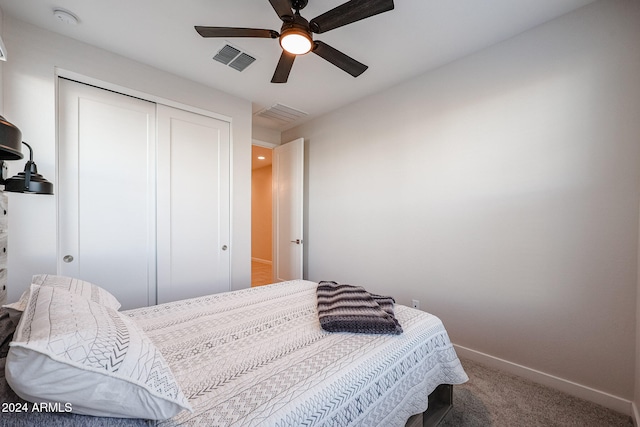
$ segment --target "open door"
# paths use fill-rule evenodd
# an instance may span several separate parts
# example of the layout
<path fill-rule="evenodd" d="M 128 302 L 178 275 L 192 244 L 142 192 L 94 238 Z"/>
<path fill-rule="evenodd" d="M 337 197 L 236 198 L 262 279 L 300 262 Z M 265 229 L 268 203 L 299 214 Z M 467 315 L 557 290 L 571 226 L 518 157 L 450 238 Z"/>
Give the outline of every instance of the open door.
<path fill-rule="evenodd" d="M 283 281 L 303 278 L 303 195 L 304 173 L 304 139 L 300 138 L 288 143 L 275 147 L 273 153 L 273 178 L 274 240 L 273 261 L 275 281 Z"/>

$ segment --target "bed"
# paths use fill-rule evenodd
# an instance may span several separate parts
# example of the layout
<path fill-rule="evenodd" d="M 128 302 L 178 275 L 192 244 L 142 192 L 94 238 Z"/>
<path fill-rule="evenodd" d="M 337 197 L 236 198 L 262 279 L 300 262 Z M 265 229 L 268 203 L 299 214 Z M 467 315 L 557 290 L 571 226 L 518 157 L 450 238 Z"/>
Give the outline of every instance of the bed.
<path fill-rule="evenodd" d="M 167 427 L 174 426 L 405 426 L 410 416 L 426 412 L 430 396 L 450 395 L 450 388 L 443 391 L 442 385 L 460 384 L 468 380 L 440 319 L 422 311 L 395 304 L 395 315 L 403 330 L 401 335 L 327 332 L 319 325 L 316 292 L 318 283 L 297 280 L 114 313 L 113 307 L 105 309 L 97 302 L 83 302 L 94 290 L 79 296 L 68 296 L 66 291 L 53 293 L 45 286 L 33 285 L 20 324 L 30 318 L 36 291 L 40 302 L 46 289 L 51 310 L 68 307 L 74 312 L 80 306 L 102 313 L 127 325 L 144 339 L 144 357 L 151 352 L 164 361 L 177 387 L 171 389 L 173 403 L 181 406 L 168 419 L 118 418 L 117 408 L 107 408 L 98 417 L 67 412 L 81 407 L 64 399 L 40 412 L 27 404 L 21 412 L 9 403 L 23 403 L 0 373 L 0 400 L 3 406 L 0 421 L 1 425 L 124 426 L 142 425 Z M 16 361 L 6 357 L 14 326 L 5 310 L 0 313 L 0 369 Z M 166 378 L 153 374 L 156 387 L 166 388 Z M 17 368 L 21 375 L 34 367 L 34 361 Z M 28 346 L 12 345 L 15 350 L 31 351 Z M 73 316 L 66 313 L 57 315 L 67 320 Z M 89 375 L 103 375 L 94 368 Z M 65 300 L 55 303 L 56 294 Z M 37 373 L 36 380 L 47 376 Z M 44 320 L 33 319 L 34 325 Z"/>

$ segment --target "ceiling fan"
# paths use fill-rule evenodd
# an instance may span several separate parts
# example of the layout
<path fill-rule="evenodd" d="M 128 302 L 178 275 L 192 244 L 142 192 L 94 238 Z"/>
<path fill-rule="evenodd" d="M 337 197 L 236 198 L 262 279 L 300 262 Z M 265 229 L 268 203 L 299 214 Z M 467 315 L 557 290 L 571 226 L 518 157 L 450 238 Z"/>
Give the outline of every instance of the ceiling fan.
<path fill-rule="evenodd" d="M 283 83 L 287 81 L 296 56 L 312 52 L 355 77 L 363 73 L 368 67 L 327 44 L 317 40 L 313 40 L 312 33 L 320 34 L 345 25 L 394 9 L 393 0 L 351 0 L 308 21 L 300 15 L 300 11 L 308 4 L 308 0 L 269 0 L 270 4 L 283 22 L 280 33 L 274 30 L 246 28 L 195 26 L 196 31 L 203 37 L 224 37 L 279 38 L 280 44 L 283 50 L 271 81 L 273 83 Z"/>

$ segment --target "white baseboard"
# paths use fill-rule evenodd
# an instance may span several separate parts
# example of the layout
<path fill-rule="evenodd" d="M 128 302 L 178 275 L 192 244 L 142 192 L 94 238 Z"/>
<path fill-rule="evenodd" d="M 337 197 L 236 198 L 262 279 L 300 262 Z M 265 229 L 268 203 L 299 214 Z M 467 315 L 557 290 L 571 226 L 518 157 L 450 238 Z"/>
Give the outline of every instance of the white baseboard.
<path fill-rule="evenodd" d="M 256 262 L 265 264 L 272 265 L 272 261 L 268 260 L 265 260 L 260 258 L 252 257 L 251 260 L 252 262 Z"/>
<path fill-rule="evenodd" d="M 631 403 L 632 409 L 632 417 L 634 424 L 635 427 L 640 427 L 640 414 L 638 406 L 633 402 Z"/>
<path fill-rule="evenodd" d="M 485 365 L 494 368 L 528 379 L 535 382 L 564 392 L 583 399 L 606 407 L 629 416 L 635 417 L 635 422 L 637 427 L 639 422 L 637 408 L 632 409 L 632 402 L 605 392 L 564 379 L 533 369 L 471 349 L 458 345 L 453 344 L 459 357 L 467 358 Z M 635 415 L 631 413 L 635 411 Z"/>

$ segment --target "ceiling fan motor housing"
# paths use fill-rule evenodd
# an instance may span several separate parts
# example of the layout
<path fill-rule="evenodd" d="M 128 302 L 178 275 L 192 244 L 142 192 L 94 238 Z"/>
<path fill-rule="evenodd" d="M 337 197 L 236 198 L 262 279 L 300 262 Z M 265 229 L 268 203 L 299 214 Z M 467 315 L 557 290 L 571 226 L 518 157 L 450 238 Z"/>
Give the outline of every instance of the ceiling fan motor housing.
<path fill-rule="evenodd" d="M 292 0 L 291 3 L 293 9 L 297 11 L 302 10 L 308 4 L 308 0 Z"/>

